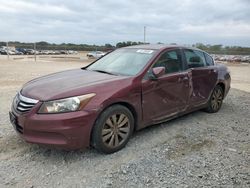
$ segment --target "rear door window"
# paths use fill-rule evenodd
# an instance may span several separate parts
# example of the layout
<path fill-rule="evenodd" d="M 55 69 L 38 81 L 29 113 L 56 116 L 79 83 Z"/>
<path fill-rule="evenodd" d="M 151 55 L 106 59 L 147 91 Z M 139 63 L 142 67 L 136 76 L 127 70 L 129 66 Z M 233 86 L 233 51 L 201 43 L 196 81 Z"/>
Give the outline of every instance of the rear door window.
<path fill-rule="evenodd" d="M 214 61 L 212 57 L 209 55 L 205 53 L 204 52 L 206 60 L 206 65 L 209 66 L 213 66 L 214 65 Z"/>
<path fill-rule="evenodd" d="M 206 66 L 206 62 L 205 57 L 203 52 L 197 50 L 185 49 L 184 52 L 188 68 L 193 68 L 202 67 Z"/>

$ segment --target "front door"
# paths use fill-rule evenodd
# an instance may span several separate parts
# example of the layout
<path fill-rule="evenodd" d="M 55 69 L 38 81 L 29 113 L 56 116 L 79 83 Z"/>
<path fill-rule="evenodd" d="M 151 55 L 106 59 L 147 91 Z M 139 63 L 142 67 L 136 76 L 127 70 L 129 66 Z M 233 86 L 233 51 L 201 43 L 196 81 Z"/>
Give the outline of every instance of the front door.
<path fill-rule="evenodd" d="M 161 56 L 156 61 L 152 68 L 157 67 L 165 67 L 166 71 L 165 74 L 156 80 L 144 79 L 142 82 L 142 105 L 144 124 L 147 125 L 152 123 L 156 123 L 168 118 L 168 117 L 173 116 L 179 112 L 186 109 L 189 96 L 189 77 L 188 72 L 183 72 L 183 67 L 180 50 L 174 50 L 170 51 L 163 52 Z"/>

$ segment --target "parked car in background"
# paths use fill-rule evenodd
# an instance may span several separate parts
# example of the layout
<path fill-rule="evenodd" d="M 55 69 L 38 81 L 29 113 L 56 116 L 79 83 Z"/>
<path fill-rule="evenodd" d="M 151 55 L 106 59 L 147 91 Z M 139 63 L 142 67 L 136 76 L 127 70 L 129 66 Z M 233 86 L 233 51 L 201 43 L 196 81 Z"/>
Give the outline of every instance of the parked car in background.
<path fill-rule="evenodd" d="M 22 54 L 26 54 L 26 49 L 24 48 L 16 48 L 16 50 L 19 54 L 20 51 Z"/>
<path fill-rule="evenodd" d="M 26 50 L 25 54 L 30 55 L 34 55 L 35 54 L 35 50 L 31 49 L 26 49 Z"/>
<path fill-rule="evenodd" d="M 68 54 L 78 54 L 78 52 L 73 50 L 68 50 Z"/>
<path fill-rule="evenodd" d="M 242 62 L 246 62 L 250 63 L 250 56 L 245 56 L 242 58 Z"/>
<path fill-rule="evenodd" d="M 216 54 L 218 55 L 214 55 L 214 58 L 215 60 L 221 62 L 219 61 L 224 62 L 222 61 L 229 62 L 241 62 L 250 63 L 250 56 L 248 55 L 220 55 Z"/>
<path fill-rule="evenodd" d="M 7 53 L 10 55 L 16 55 L 16 51 L 14 50 L 7 50 Z"/>
<path fill-rule="evenodd" d="M 9 48 L 5 46 L 2 46 L 0 49 L 0 54 L 3 55 L 8 55 L 6 54 L 12 55 L 16 55 L 16 50 L 12 48 Z"/>
<path fill-rule="evenodd" d="M 5 49 L 1 48 L 0 49 L 0 54 L 3 55 L 7 55 L 7 51 Z"/>
<path fill-rule="evenodd" d="M 60 50 L 60 54 L 67 54 L 67 51 L 65 50 Z"/>
<path fill-rule="evenodd" d="M 15 51 L 15 55 L 23 55 L 24 53 L 20 51 L 16 50 Z"/>
<path fill-rule="evenodd" d="M 98 58 L 102 57 L 107 53 L 100 51 L 92 51 L 88 53 L 87 52 L 87 57 L 90 58 Z"/>
<path fill-rule="evenodd" d="M 231 77 L 226 66 L 215 63 L 210 55 L 203 51 L 197 49 L 178 46 L 154 45 L 140 45 L 117 49 L 86 67 L 52 74 L 35 79 L 25 84 L 15 97 L 12 104 L 10 114 L 10 120 L 19 135 L 28 142 L 56 146 L 71 149 L 83 148 L 91 145 L 101 152 L 112 153 L 122 149 L 127 143 L 133 132 L 148 126 L 166 121 L 196 110 L 203 109 L 210 113 L 218 112 L 230 88 Z"/>

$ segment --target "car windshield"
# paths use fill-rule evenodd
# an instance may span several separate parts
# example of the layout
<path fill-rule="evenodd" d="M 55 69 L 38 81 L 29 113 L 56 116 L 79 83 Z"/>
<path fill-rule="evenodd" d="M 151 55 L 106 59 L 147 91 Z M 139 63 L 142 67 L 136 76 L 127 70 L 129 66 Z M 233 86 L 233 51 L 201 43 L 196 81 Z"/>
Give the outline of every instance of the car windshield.
<path fill-rule="evenodd" d="M 87 67 L 87 70 L 96 71 L 106 73 L 121 75 L 126 75 L 131 76 L 135 75 L 141 71 L 148 62 L 153 56 L 156 52 L 154 50 L 136 49 L 118 49 L 111 53 L 98 60 L 94 63 Z"/>

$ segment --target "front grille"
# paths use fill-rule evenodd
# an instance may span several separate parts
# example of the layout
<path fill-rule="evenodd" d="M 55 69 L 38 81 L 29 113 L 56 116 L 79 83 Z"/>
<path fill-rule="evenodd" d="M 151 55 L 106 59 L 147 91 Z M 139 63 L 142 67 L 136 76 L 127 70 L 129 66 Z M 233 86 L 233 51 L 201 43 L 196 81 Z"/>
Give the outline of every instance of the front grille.
<path fill-rule="evenodd" d="M 36 104 L 38 103 L 38 100 L 33 99 L 23 96 L 19 93 L 18 93 L 15 98 L 13 102 L 14 109 L 15 109 L 20 112 L 23 113 L 29 112 L 35 105 Z"/>

